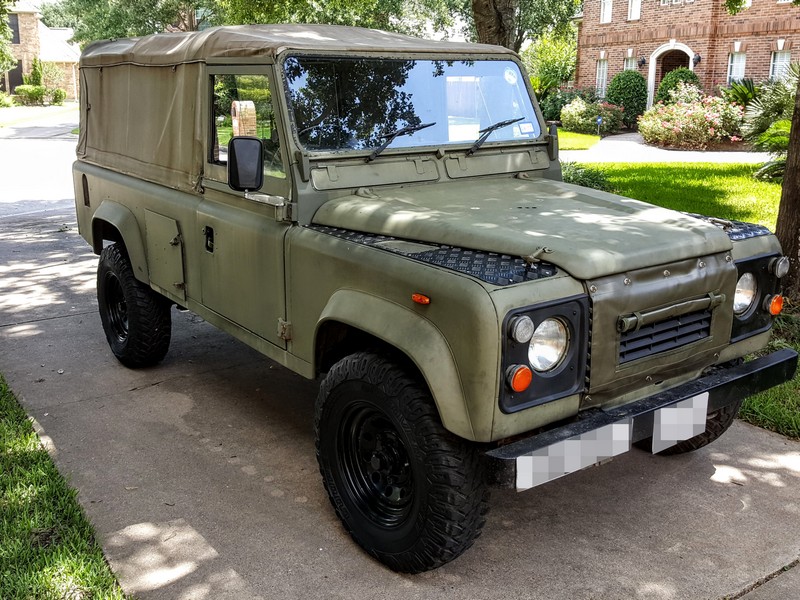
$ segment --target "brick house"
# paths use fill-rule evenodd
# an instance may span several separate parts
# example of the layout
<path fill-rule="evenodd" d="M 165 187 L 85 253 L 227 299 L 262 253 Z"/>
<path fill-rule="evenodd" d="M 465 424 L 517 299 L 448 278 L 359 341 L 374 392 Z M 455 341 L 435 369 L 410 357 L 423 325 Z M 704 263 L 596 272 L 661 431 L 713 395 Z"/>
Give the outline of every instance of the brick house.
<path fill-rule="evenodd" d="M 78 96 L 78 64 L 80 56 L 80 49 L 76 44 L 68 43 L 72 35 L 72 29 L 50 29 L 41 22 L 38 10 L 33 6 L 25 2 L 18 2 L 9 8 L 9 23 L 12 33 L 12 53 L 18 61 L 16 67 L 5 73 L 0 73 L 0 91 L 14 92 L 15 88 L 23 83 L 23 74 L 30 73 L 33 63 L 33 59 L 37 57 L 42 61 L 56 64 L 61 72 L 61 77 L 54 87 L 60 87 L 67 92 L 67 99 L 76 100 Z"/>
<path fill-rule="evenodd" d="M 727 14 L 722 0 L 584 0 L 583 15 L 578 17 L 578 61 L 575 80 L 578 87 L 596 87 L 603 96 L 607 83 L 623 69 L 637 69 L 648 81 L 648 107 L 660 82 L 667 72 L 681 66 L 693 69 L 708 93 L 732 80 L 747 78 L 759 81 L 782 76 L 790 62 L 800 61 L 800 8 L 793 5 L 790 0 L 749 0 L 749 6 L 736 16 Z"/>

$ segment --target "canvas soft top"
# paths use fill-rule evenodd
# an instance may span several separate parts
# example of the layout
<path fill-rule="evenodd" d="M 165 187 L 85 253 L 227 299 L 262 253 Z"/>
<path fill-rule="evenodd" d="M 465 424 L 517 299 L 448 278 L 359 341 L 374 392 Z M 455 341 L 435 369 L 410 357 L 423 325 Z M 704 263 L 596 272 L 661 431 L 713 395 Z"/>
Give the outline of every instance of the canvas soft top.
<path fill-rule="evenodd" d="M 333 52 L 398 52 L 468 54 L 513 54 L 510 50 L 496 46 L 459 42 L 425 40 L 400 34 L 369 29 L 331 25 L 304 25 L 249 25 L 217 27 L 198 32 L 180 33 L 164 33 L 144 37 L 102 41 L 91 44 L 84 50 L 81 60 L 81 67 L 96 67 L 126 64 L 162 66 L 205 61 L 209 59 L 254 57 L 261 56 L 274 57 L 285 50 Z"/>

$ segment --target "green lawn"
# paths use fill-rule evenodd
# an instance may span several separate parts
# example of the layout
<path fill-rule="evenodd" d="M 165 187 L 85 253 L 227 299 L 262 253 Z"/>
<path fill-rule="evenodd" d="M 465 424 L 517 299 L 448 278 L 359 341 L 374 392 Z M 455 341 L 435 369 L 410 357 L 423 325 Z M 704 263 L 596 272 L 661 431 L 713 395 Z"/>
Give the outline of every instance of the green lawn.
<path fill-rule="evenodd" d="M 677 210 L 762 224 L 774 230 L 781 191 L 780 184 L 753 180 L 752 175 L 759 165 L 700 163 L 596 163 L 589 166 L 605 173 L 609 181 L 619 194 Z"/>
<path fill-rule="evenodd" d="M 600 136 L 591 134 L 585 134 L 572 132 L 559 129 L 558 133 L 559 149 L 562 150 L 585 150 L 590 148 L 600 140 Z"/>
<path fill-rule="evenodd" d="M 26 415 L 9 389 L 4 379 L 0 375 L 0 597 L 4 600 L 82 598 L 125 598 L 95 539 L 93 530 L 77 502 L 76 495 L 57 470 Z"/>
<path fill-rule="evenodd" d="M 755 181 L 751 175 L 759 165 L 695 163 L 665 163 L 651 164 L 629 163 L 596 163 L 589 166 L 604 173 L 611 184 L 619 194 L 673 209 L 763 224 L 774 230 L 781 191 L 780 184 Z M 746 421 L 793 438 L 800 438 L 800 374 L 790 382 L 745 400 L 739 416 Z M 800 299 L 794 299 L 794 308 L 777 319 L 770 348 L 790 347 L 800 352 Z"/>

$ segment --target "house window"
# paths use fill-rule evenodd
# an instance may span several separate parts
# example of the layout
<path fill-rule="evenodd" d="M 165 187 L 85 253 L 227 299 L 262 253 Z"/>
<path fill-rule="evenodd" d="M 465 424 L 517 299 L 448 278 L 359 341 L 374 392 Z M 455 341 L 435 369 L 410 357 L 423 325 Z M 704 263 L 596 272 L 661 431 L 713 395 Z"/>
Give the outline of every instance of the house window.
<path fill-rule="evenodd" d="M 603 98 L 605 95 L 607 84 L 608 62 L 606 59 L 597 61 L 596 80 L 596 88 L 599 97 Z"/>
<path fill-rule="evenodd" d="M 600 23 L 610 23 L 612 19 L 612 0 L 601 0 L 600 9 Z"/>
<path fill-rule="evenodd" d="M 634 57 L 624 58 L 624 70 L 636 70 L 637 68 L 637 59 Z"/>
<path fill-rule="evenodd" d="M 745 67 L 746 57 L 744 52 L 735 52 L 729 54 L 727 82 L 729 84 L 733 81 L 738 81 L 743 79 L 745 75 Z"/>
<path fill-rule="evenodd" d="M 11 30 L 12 35 L 11 44 L 19 44 L 20 42 L 19 20 L 19 16 L 16 14 L 9 14 L 8 17 L 8 23 Z"/>
<path fill-rule="evenodd" d="M 641 10 L 642 0 L 629 0 L 628 13 L 628 20 L 639 20 L 641 16 Z"/>
<path fill-rule="evenodd" d="M 791 52 L 787 50 L 783 51 L 777 51 L 772 53 L 770 71 L 770 77 L 773 79 L 785 79 L 788 74 L 788 72 L 791 60 Z"/>

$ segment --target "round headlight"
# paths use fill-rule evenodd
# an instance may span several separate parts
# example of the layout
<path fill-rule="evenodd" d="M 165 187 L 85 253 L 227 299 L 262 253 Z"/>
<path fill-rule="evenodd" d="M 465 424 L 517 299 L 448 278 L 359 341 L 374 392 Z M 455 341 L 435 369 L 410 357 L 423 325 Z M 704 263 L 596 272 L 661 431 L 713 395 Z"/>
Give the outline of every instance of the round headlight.
<path fill-rule="evenodd" d="M 743 274 L 737 281 L 733 302 L 733 310 L 736 315 L 742 315 L 748 311 L 756 300 L 757 292 L 757 283 L 754 275 L 748 272 Z"/>
<path fill-rule="evenodd" d="M 512 318 L 509 327 L 509 334 L 512 339 L 519 343 L 526 343 L 530 341 L 534 332 L 534 324 L 530 317 L 526 316 Z"/>
<path fill-rule="evenodd" d="M 559 365 L 566 355 L 569 342 L 569 335 L 567 327 L 560 319 L 548 318 L 538 325 L 533 334 L 529 348 L 529 360 L 533 369 L 539 372 L 550 371 Z"/>
<path fill-rule="evenodd" d="M 773 260 L 770 265 L 772 271 L 777 278 L 781 278 L 785 276 L 788 272 L 790 267 L 790 261 L 786 256 L 782 256 L 782 257 L 774 259 Z"/>

